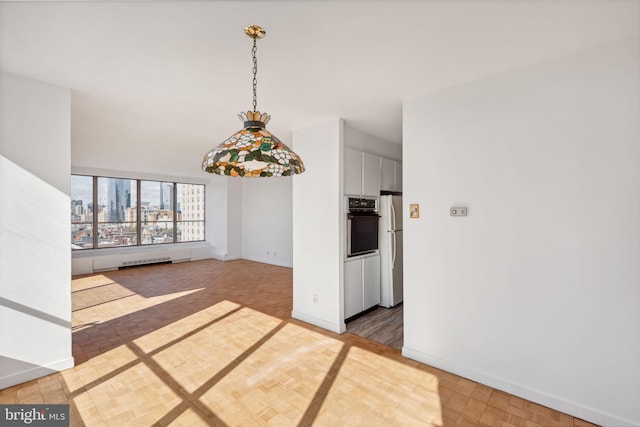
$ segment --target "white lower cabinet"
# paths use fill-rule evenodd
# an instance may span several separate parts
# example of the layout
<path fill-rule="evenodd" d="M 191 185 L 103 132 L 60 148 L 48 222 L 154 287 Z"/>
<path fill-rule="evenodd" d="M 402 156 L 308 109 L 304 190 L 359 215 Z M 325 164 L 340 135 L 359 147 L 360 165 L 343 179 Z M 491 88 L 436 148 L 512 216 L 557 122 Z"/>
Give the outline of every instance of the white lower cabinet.
<path fill-rule="evenodd" d="M 344 270 L 344 313 L 345 319 L 360 313 L 380 303 L 380 257 L 377 253 L 376 255 L 352 259 L 345 261 Z"/>
<path fill-rule="evenodd" d="M 363 258 L 363 308 L 364 310 L 380 304 L 381 300 L 380 258 L 379 254 L 374 256 Z"/>
<path fill-rule="evenodd" d="M 361 259 L 347 260 L 344 267 L 344 314 L 345 318 L 348 318 L 363 311 L 362 286 L 362 280 L 363 276 Z"/>

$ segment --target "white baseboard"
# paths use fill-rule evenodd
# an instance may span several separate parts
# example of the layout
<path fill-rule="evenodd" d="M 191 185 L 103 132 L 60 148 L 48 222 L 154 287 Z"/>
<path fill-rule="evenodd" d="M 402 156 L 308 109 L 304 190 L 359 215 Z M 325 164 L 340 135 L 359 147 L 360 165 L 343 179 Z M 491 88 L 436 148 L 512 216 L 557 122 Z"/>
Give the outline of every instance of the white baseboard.
<path fill-rule="evenodd" d="M 241 255 L 225 253 L 215 252 L 211 253 L 211 258 L 216 259 L 222 261 L 226 261 L 242 259 Z"/>
<path fill-rule="evenodd" d="M 292 268 L 292 263 L 283 262 L 276 259 L 271 259 L 255 257 L 250 257 L 234 254 L 220 253 L 212 252 L 212 258 L 223 261 L 227 261 L 243 259 L 256 262 L 290 268 Z"/>
<path fill-rule="evenodd" d="M 255 257 L 250 257 L 244 256 L 243 259 L 261 263 L 279 266 L 283 267 L 292 268 L 292 263 L 288 263 L 275 259 L 271 259 Z"/>
<path fill-rule="evenodd" d="M 637 427 L 640 423 L 620 418 L 610 414 L 572 402 L 550 394 L 518 384 L 510 382 L 501 378 L 446 360 L 403 346 L 402 351 L 403 356 L 434 367 L 500 390 L 587 421 L 606 427 Z"/>
<path fill-rule="evenodd" d="M 0 390 L 6 388 L 29 381 L 49 375 L 53 373 L 74 367 L 74 359 L 72 357 L 66 359 L 41 366 L 35 367 L 0 377 Z"/>
<path fill-rule="evenodd" d="M 319 318 L 302 313 L 298 312 L 294 310 L 291 314 L 291 317 L 313 325 L 318 326 L 324 329 L 340 334 L 346 331 L 346 326 L 343 321 L 341 324 L 329 322 Z"/>
<path fill-rule="evenodd" d="M 234 254 L 226 253 L 224 256 L 224 260 L 227 261 L 243 259 L 241 254 Z"/>

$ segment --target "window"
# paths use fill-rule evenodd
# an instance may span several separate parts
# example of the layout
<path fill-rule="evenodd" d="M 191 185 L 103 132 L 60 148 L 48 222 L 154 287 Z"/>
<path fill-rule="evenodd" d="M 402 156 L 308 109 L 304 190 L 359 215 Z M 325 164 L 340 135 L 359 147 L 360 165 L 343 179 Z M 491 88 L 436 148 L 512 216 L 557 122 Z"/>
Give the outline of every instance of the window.
<path fill-rule="evenodd" d="M 205 185 L 106 177 L 71 175 L 71 243 L 74 250 L 163 244 L 184 242 L 203 241 L 205 235 L 204 204 L 200 204 L 200 196 L 204 202 Z M 198 203 L 194 203 L 188 195 L 197 195 Z"/>
<path fill-rule="evenodd" d="M 175 206 L 174 193 L 175 183 L 152 181 L 141 181 L 142 208 L 141 215 L 141 224 L 142 230 L 141 241 L 143 245 L 149 245 L 174 242 L 174 232 Z"/>
<path fill-rule="evenodd" d="M 98 197 L 97 212 L 98 248 L 112 247 L 135 246 L 139 240 L 137 230 L 137 188 L 136 181 L 128 179 L 97 177 L 97 193 Z"/>
<path fill-rule="evenodd" d="M 177 223 L 177 241 L 182 242 L 195 241 L 204 240 L 204 206 L 199 205 L 200 197 L 204 197 L 204 186 L 191 184 L 177 184 L 177 189 L 178 213 L 179 217 Z M 194 202 L 194 197 L 188 197 L 193 194 L 197 195 L 197 203 Z"/>
<path fill-rule="evenodd" d="M 93 198 L 94 190 L 92 177 L 75 175 L 71 177 L 71 243 L 73 249 L 90 249 L 94 247 L 93 228 L 94 223 L 93 216 Z"/>

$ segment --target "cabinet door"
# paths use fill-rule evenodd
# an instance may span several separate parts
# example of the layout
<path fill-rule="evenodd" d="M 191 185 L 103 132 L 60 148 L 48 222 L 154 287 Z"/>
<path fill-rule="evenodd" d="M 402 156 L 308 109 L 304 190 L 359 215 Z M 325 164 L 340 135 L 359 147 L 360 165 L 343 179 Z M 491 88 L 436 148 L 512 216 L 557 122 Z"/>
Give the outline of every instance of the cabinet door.
<path fill-rule="evenodd" d="M 346 147 L 344 149 L 344 194 L 349 195 L 361 195 L 362 191 L 362 153 L 363 152 Z"/>
<path fill-rule="evenodd" d="M 369 196 L 379 196 L 381 183 L 381 174 L 380 157 L 376 155 L 364 152 L 363 155 L 363 177 L 362 194 Z"/>
<path fill-rule="evenodd" d="M 362 262 L 361 258 L 356 260 L 346 261 L 344 265 L 344 315 L 345 319 L 350 317 L 363 311 L 363 297 L 362 281 L 363 277 L 362 270 Z"/>
<path fill-rule="evenodd" d="M 402 162 L 395 162 L 395 176 L 396 174 L 395 183 L 395 187 L 396 187 L 394 191 L 398 191 L 401 192 L 402 190 Z"/>
<path fill-rule="evenodd" d="M 364 258 L 363 259 L 363 296 L 364 310 L 377 305 L 381 302 L 380 296 L 381 292 L 380 269 L 380 255 Z"/>
<path fill-rule="evenodd" d="M 396 162 L 390 159 L 385 158 L 381 158 L 381 190 L 390 191 L 396 191 Z"/>

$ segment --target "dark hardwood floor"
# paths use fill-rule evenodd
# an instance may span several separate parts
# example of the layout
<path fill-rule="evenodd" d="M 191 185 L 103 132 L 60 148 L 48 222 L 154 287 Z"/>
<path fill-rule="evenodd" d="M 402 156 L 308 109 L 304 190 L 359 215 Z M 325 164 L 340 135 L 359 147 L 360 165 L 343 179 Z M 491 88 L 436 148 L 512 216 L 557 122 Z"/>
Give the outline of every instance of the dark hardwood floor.
<path fill-rule="evenodd" d="M 401 349 L 403 344 L 403 305 L 400 304 L 392 308 L 377 307 L 376 309 L 357 318 L 347 323 L 347 331 L 356 335 L 399 349 Z"/>

